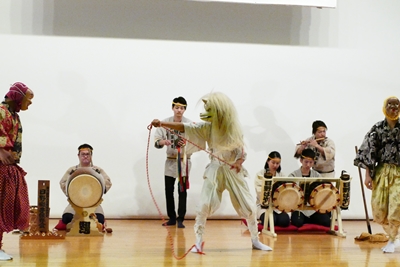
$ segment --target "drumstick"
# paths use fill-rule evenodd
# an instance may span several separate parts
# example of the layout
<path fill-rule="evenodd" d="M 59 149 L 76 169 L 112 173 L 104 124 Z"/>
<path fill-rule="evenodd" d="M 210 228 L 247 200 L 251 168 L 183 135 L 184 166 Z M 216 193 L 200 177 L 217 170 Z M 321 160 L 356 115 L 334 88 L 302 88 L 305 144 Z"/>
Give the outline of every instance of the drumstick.
<path fill-rule="evenodd" d="M 364 190 L 364 186 L 362 178 L 361 170 L 360 166 L 358 166 L 358 170 L 360 179 L 361 188 L 363 200 L 365 213 L 366 217 L 366 221 L 369 235 L 370 234 L 372 234 L 369 218 L 366 203 L 365 194 Z M 356 154 L 358 153 L 358 149 L 356 145 L 355 148 Z"/>

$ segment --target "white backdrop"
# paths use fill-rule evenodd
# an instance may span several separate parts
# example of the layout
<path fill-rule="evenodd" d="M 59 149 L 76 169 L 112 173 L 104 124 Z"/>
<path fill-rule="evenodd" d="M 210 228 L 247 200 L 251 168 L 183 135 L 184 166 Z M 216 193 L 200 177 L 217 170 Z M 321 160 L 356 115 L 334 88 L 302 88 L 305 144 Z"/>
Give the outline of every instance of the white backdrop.
<path fill-rule="evenodd" d="M 94 148 L 93 162 L 103 168 L 112 179 L 113 187 L 104 197 L 103 207 L 108 218 L 157 218 L 158 214 L 147 184 L 147 172 L 156 202 L 164 213 L 165 207 L 163 173 L 165 150 L 155 150 L 151 137 L 150 144 L 148 173 L 146 167 L 146 151 L 149 132 L 146 128 L 154 117 L 161 119 L 172 115 L 171 102 L 174 97 L 182 95 L 188 100 L 187 117 L 195 121 L 202 110 L 199 98 L 212 91 L 222 91 L 232 98 L 238 110 L 245 134 L 248 156 L 245 166 L 250 174 L 248 181 L 252 189 L 254 176 L 263 166 L 269 151 L 278 150 L 283 156 L 282 167 L 286 175 L 300 166 L 293 156 L 294 145 L 311 135 L 311 125 L 314 120 L 322 120 L 328 125 L 328 136 L 336 142 L 336 173 L 345 170 L 352 175 L 350 209 L 342 212 L 343 218 L 364 218 L 364 213 L 358 171 L 353 165 L 354 147 L 360 145 L 365 134 L 376 121 L 383 119 L 381 108 L 383 100 L 388 96 L 399 94 L 398 73 L 400 58 L 397 48 L 398 38 L 387 29 L 377 25 L 395 28 L 398 24 L 381 17 L 370 30 L 379 36 L 391 39 L 388 44 L 363 32 L 356 18 L 347 19 L 349 26 L 340 33 L 333 33 L 338 38 L 327 42 L 341 45 L 294 46 L 253 43 L 203 42 L 172 40 L 143 40 L 145 39 L 60 36 L 49 36 L 26 34 L 15 34 L 12 25 L 0 34 L 1 53 L 0 84 L 5 94 L 10 84 L 21 80 L 34 90 L 35 98 L 29 110 L 20 114 L 24 128 L 22 166 L 27 172 L 31 204 L 37 203 L 37 180 L 51 180 L 51 217 L 59 217 L 68 202 L 57 184 L 67 168 L 78 163 L 77 148 L 81 143 L 90 143 Z M 194 217 L 196 204 L 201 190 L 203 170 L 208 161 L 204 151 L 194 155 L 188 202 L 188 217 Z M 238 218 L 225 192 L 221 207 L 214 217 Z M 341 13 L 329 13 L 333 22 L 356 9 L 353 5 L 346 5 Z M 365 22 L 368 14 L 376 13 L 370 8 L 363 8 L 358 20 Z M 308 19 L 324 22 L 313 13 Z M 319 37 L 310 33 L 309 39 L 311 43 Z M 309 31 L 318 27 L 311 21 Z M 370 193 L 367 192 L 368 207 Z"/>

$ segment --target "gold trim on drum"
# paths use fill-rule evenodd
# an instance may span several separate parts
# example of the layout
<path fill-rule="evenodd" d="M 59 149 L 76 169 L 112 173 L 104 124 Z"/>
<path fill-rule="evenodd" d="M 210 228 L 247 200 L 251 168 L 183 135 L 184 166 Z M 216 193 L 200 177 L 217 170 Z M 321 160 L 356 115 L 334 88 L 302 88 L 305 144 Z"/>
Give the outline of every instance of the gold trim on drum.
<path fill-rule="evenodd" d="M 273 192 L 273 196 L 272 200 L 275 208 L 281 211 L 287 212 L 291 212 L 299 209 L 303 205 L 304 199 L 304 192 L 296 183 L 292 182 L 285 182 L 276 188 Z"/>
<path fill-rule="evenodd" d="M 331 211 L 337 207 L 339 205 L 340 201 L 340 197 L 339 190 L 331 183 L 323 183 L 318 185 L 311 191 L 309 199 L 309 203 L 312 208 L 316 211 L 320 213 L 327 213 Z"/>

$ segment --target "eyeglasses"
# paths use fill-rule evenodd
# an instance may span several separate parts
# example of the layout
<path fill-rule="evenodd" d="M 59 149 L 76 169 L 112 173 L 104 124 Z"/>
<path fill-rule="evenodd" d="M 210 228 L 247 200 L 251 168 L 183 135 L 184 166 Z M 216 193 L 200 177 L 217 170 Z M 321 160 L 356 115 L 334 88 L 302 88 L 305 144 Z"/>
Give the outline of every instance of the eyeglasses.
<path fill-rule="evenodd" d="M 88 157 L 92 155 L 89 153 L 81 153 L 80 156 L 84 157 Z"/>

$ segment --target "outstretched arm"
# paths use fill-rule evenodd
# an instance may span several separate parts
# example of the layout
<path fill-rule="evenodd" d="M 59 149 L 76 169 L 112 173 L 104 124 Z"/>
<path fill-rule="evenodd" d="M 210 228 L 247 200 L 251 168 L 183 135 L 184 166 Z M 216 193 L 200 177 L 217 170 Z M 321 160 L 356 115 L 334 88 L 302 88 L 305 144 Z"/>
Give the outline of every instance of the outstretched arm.
<path fill-rule="evenodd" d="M 185 129 L 183 123 L 179 122 L 169 122 L 161 121 L 157 119 L 154 119 L 151 124 L 155 127 L 165 127 L 170 128 L 176 130 L 180 131 L 179 132 L 183 133 Z"/>

